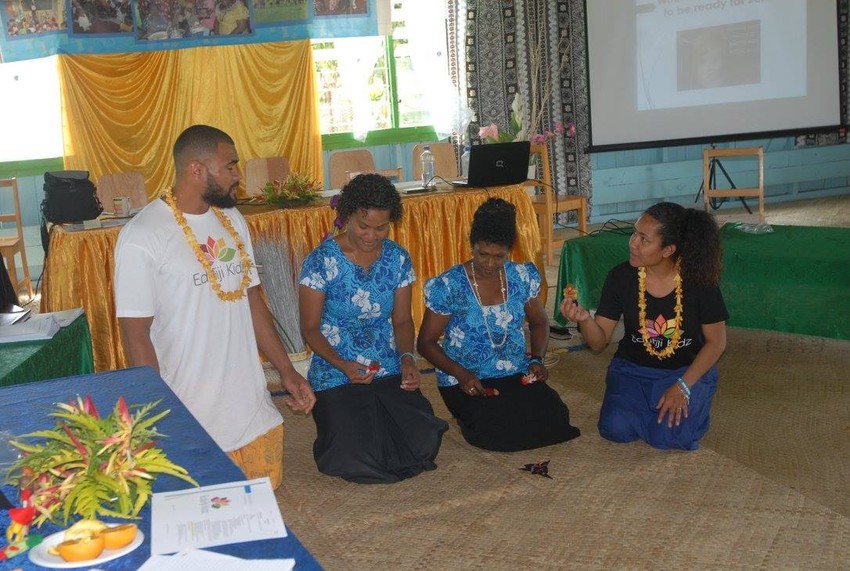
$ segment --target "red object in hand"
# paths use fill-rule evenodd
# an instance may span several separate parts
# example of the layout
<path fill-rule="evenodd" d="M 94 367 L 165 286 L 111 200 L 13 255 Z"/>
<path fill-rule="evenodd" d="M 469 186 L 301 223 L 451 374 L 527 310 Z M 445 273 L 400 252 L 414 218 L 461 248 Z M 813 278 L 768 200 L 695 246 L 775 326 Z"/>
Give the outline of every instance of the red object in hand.
<path fill-rule="evenodd" d="M 380 364 L 376 364 L 372 363 L 374 364 L 369 364 L 366 368 L 366 373 L 368 374 L 373 373 L 377 373 L 380 369 Z"/>
<path fill-rule="evenodd" d="M 491 396 L 496 396 L 500 395 L 498 389 L 490 387 L 485 387 L 484 389 L 483 387 L 483 392 L 484 396 L 493 397 Z"/>
<path fill-rule="evenodd" d="M 533 373 L 528 373 L 522 377 L 521 381 L 523 385 L 528 385 L 533 383 L 537 381 L 538 380 L 535 374 Z"/>

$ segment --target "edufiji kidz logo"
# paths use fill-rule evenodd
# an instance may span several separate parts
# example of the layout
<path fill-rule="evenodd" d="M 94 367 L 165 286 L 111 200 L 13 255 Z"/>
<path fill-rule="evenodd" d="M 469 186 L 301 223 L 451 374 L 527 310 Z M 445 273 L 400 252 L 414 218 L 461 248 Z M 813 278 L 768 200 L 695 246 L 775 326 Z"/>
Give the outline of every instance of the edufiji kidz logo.
<path fill-rule="evenodd" d="M 229 505 L 231 501 L 226 497 L 221 497 L 215 496 L 210 499 L 210 507 L 214 509 L 220 509 Z"/>
<path fill-rule="evenodd" d="M 241 275 L 243 272 L 242 263 L 231 263 L 237 255 L 237 250 L 228 246 L 223 238 L 215 239 L 209 235 L 205 244 L 200 244 L 200 248 L 205 258 L 214 266 L 213 270 L 217 278 L 221 280 L 230 275 Z M 193 275 L 194 285 L 199 286 L 205 284 L 210 280 L 206 272 L 200 272 Z"/>
<path fill-rule="evenodd" d="M 673 336 L 677 327 L 677 323 L 675 319 L 667 319 L 661 314 L 653 320 L 648 318 L 645 323 L 646 332 L 650 342 L 655 349 L 659 349 L 665 346 Z M 637 334 L 632 334 L 632 339 L 634 343 L 643 344 L 643 338 L 641 329 L 638 329 Z M 681 338 L 676 348 L 690 345 L 692 340 Z"/>

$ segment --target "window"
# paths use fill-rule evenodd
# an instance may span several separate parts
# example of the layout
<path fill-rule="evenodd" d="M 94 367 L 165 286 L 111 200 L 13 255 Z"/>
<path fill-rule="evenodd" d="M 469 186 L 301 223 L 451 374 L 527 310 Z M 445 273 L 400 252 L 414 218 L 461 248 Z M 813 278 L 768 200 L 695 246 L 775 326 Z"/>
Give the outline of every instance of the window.
<path fill-rule="evenodd" d="M 56 56 L 38 59 L 3 63 L 0 67 L 0 91 L 3 95 L 4 110 L 3 117 L 3 134 L 0 138 L 0 163 L 7 162 L 59 157 L 63 154 L 59 81 Z"/>
<path fill-rule="evenodd" d="M 365 139 L 371 144 L 420 140 L 424 137 L 433 137 L 441 98 L 434 94 L 449 85 L 444 2 L 419 2 L 408 0 L 394 2 L 391 10 L 393 31 L 391 36 L 350 38 L 313 41 L 313 51 L 319 99 L 320 124 L 326 149 L 357 145 Z"/>

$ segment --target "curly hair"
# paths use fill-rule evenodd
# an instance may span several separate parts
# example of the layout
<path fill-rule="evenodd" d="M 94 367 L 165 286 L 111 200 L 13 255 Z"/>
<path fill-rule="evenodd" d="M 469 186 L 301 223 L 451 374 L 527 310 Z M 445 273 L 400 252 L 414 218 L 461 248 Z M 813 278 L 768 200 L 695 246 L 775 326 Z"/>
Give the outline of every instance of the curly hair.
<path fill-rule="evenodd" d="M 475 211 L 470 232 L 470 242 L 472 246 L 481 242 L 505 246 L 509 249 L 513 247 L 517 236 L 516 219 L 516 209 L 514 205 L 500 198 L 489 198 Z"/>
<path fill-rule="evenodd" d="M 673 260 L 680 260 L 680 271 L 683 278 L 699 285 L 710 286 L 719 284 L 722 268 L 722 249 L 719 229 L 713 216 L 705 211 L 687 208 L 675 203 L 661 202 L 650 207 L 644 213 L 659 222 L 662 247 L 672 244 L 676 246 L 676 251 L 673 255 Z"/>
<path fill-rule="evenodd" d="M 397 222 L 402 219 L 403 212 L 400 195 L 388 178 L 378 174 L 369 173 L 357 175 L 341 189 L 337 212 L 341 219 L 346 223 L 354 212 L 361 210 L 368 210 L 373 209 L 389 211 L 390 222 Z"/>

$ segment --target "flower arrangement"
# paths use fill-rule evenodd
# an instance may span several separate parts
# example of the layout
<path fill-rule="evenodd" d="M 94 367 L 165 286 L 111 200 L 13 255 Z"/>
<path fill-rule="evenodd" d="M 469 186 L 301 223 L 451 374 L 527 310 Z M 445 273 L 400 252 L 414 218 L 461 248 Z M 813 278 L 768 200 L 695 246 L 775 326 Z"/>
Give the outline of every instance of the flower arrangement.
<path fill-rule="evenodd" d="M 536 145 L 543 144 L 557 136 L 567 135 L 572 138 L 576 136 L 576 127 L 574 122 L 570 121 L 565 125 L 560 121 L 555 121 L 552 128 L 531 134 L 530 135 L 524 121 L 524 107 L 521 96 L 518 92 L 514 97 L 511 107 L 511 114 L 508 128 L 501 131 L 496 123 L 492 123 L 479 129 L 479 135 L 484 142 L 493 143 L 529 140 Z"/>
<path fill-rule="evenodd" d="M 153 481 L 158 474 L 170 474 L 194 485 L 198 485 L 185 469 L 171 462 L 153 439 L 163 436 L 155 428 L 155 423 L 170 413 L 169 409 L 148 417 L 160 401 L 128 407 L 123 397 L 119 398 L 111 414 L 101 418 L 89 395 L 83 399 L 78 396 L 74 402 L 57 404 L 57 410 L 49 415 L 60 419 L 53 428 L 22 435 L 10 443 L 24 454 L 9 470 L 8 480 L 29 494 L 29 503 L 38 512 L 33 521 L 38 527 L 46 521 L 62 521 L 67 524 L 70 517 L 75 515 L 90 519 L 100 515 L 133 520 L 150 497 Z M 21 439 L 40 438 L 36 443 L 26 443 Z"/>
<path fill-rule="evenodd" d="M 301 174 L 292 172 L 285 179 L 281 180 L 276 179 L 268 182 L 261 188 L 267 204 L 275 204 L 282 207 L 303 204 L 308 204 L 317 200 L 322 189 L 322 185 L 306 174 Z"/>

